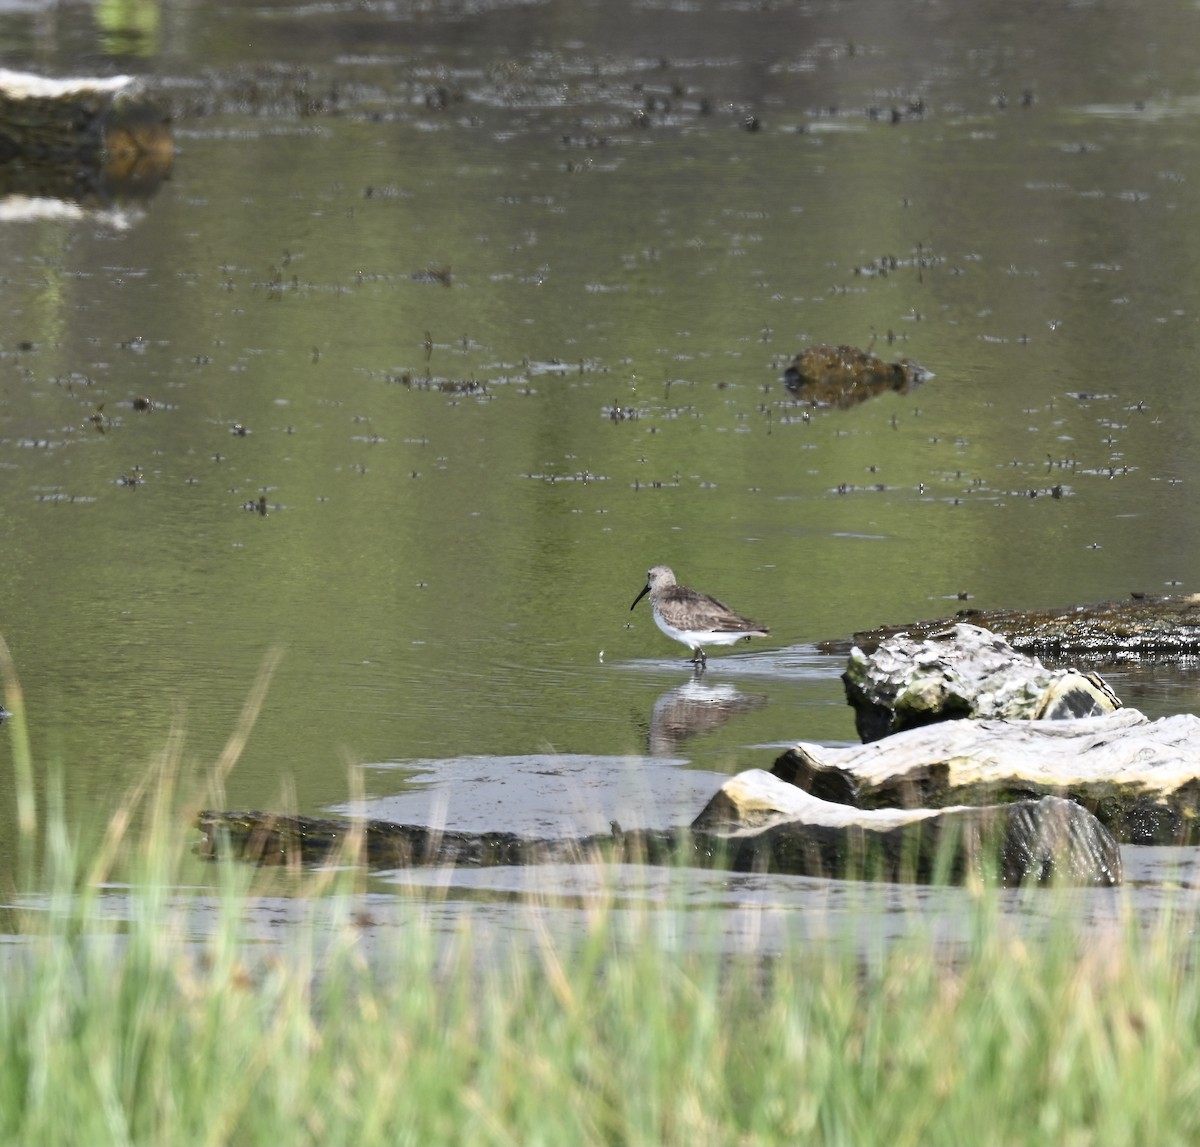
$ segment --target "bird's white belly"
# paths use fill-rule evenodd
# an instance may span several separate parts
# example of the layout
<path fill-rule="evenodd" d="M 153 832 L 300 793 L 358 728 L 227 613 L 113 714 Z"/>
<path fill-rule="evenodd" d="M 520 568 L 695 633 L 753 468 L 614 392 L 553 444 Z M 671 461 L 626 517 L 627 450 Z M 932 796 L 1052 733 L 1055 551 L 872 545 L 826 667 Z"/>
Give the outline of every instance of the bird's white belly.
<path fill-rule="evenodd" d="M 677 628 L 655 613 L 654 618 L 656 624 L 665 635 L 692 648 L 708 645 L 731 645 L 747 636 L 745 633 L 707 630 L 685 630 Z"/>

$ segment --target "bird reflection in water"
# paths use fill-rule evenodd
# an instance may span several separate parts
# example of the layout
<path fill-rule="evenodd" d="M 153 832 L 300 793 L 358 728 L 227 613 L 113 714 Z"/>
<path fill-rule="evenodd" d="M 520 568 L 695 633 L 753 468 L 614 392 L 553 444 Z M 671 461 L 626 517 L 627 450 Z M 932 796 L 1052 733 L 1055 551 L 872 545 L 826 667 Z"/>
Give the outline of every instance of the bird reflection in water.
<path fill-rule="evenodd" d="M 651 712 L 649 726 L 649 753 L 655 756 L 672 756 L 680 744 L 698 735 L 714 732 L 738 714 L 762 707 L 767 701 L 766 696 L 742 694 L 733 685 L 707 683 L 699 670 L 687 683 L 664 692 L 656 701 Z"/>

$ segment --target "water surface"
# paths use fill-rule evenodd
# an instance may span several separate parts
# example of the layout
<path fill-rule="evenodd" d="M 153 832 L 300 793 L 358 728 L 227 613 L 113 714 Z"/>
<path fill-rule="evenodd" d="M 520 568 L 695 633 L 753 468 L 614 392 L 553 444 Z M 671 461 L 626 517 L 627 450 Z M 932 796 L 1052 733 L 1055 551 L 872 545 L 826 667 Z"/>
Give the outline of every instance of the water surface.
<path fill-rule="evenodd" d="M 39 763 L 62 766 L 70 807 L 92 813 L 112 803 L 181 721 L 191 761 L 215 758 L 269 649 L 285 656 L 227 795 L 232 806 L 342 808 L 359 781 L 372 810 L 412 809 L 434 775 L 447 824 L 482 815 L 468 760 L 509 781 L 496 828 L 521 828 L 521 762 L 626 776 L 692 770 L 707 780 L 770 762 L 781 743 L 852 739 L 835 663 L 811 645 L 861 628 L 978 607 L 1037 607 L 1196 587 L 1200 398 L 1192 380 L 1200 298 L 1189 222 L 1197 212 L 1198 10 L 1167 3 L 810 3 L 224 4 L 2 11 L 6 64 L 51 73 L 132 71 L 175 117 L 173 177 L 150 198 L 80 217 L 2 223 L 0 290 L 0 624 L 22 673 Z M 770 640 L 713 654 L 705 683 L 735 698 L 718 722 L 681 732 L 669 715 L 691 671 L 633 598 L 656 562 L 772 627 Z M 808 342 L 847 343 L 921 361 L 936 376 L 918 390 L 831 412 L 796 404 L 778 377 Z M 1197 707 L 1194 666 L 1119 669 L 1117 690 L 1153 716 Z M 583 783 L 583 812 L 608 820 L 607 797 Z"/>

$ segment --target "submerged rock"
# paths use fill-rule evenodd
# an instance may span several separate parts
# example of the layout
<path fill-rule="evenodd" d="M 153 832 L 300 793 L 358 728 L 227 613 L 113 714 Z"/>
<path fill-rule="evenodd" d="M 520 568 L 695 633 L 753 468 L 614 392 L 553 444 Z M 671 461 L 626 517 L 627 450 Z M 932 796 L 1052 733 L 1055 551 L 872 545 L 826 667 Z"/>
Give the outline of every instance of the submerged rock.
<path fill-rule="evenodd" d="M 905 394 L 933 375 L 910 358 L 889 364 L 873 354 L 853 347 L 819 344 L 807 348 L 797 356 L 784 372 L 782 380 L 789 391 L 798 398 L 817 406 L 848 407 L 890 390 Z"/>
<path fill-rule="evenodd" d="M 1152 721 L 1136 710 L 1125 709 L 1102 716 L 1056 721 L 953 721 L 907 730 L 868 744 L 836 749 L 802 742 L 777 758 L 771 773 L 808 791 L 863 809 L 914 808 L 924 810 L 967 804 L 978 805 L 1033 799 L 1048 795 L 1064 796 L 1090 812 L 1122 842 L 1141 844 L 1200 844 L 1200 717 L 1184 714 Z"/>
<path fill-rule="evenodd" d="M 862 741 L 872 741 L 906 729 L 957 718 L 1054 719 L 1097 715 L 1116 711 L 1121 704 L 1099 676 L 1066 669 L 1049 670 L 1035 658 L 1019 654 L 1000 636 L 978 626 L 961 622 L 918 641 L 904 632 L 885 639 L 869 655 L 857 646 L 851 650 L 848 667 L 842 677 L 848 701 L 855 710 L 856 727 Z"/>

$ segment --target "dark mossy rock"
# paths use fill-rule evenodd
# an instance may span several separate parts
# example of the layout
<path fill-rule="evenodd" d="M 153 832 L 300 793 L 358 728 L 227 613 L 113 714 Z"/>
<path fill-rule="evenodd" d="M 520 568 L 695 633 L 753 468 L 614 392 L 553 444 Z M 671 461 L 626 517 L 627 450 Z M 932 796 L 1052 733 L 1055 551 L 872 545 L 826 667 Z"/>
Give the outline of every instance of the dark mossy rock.
<path fill-rule="evenodd" d="M 910 728 L 958 718 L 1057 719 L 1098 715 L 1115 711 L 1121 704 L 1099 676 L 1066 669 L 1049 670 L 1035 658 L 1019 654 L 999 635 L 975 625 L 957 623 L 919 640 L 904 632 L 885 638 L 869 654 L 857 647 L 851 650 L 848 666 L 842 678 L 860 738 L 868 742 Z"/>
<path fill-rule="evenodd" d="M 962 610 L 953 617 L 882 627 L 854 634 L 851 639 L 838 639 L 819 643 L 823 652 L 844 653 L 857 646 L 869 654 L 888 638 L 902 632 L 921 640 L 962 620 L 1001 634 L 1018 652 L 1045 657 L 1087 657 L 1094 661 L 1200 655 L 1200 595 L 1157 596 L 1138 593 L 1126 600 L 1041 610 Z"/>
<path fill-rule="evenodd" d="M 807 348 L 797 356 L 784 372 L 782 380 L 789 391 L 798 398 L 813 405 L 846 408 L 887 391 L 907 393 L 933 375 L 910 358 L 890 363 L 869 352 L 852 347 L 819 344 Z"/>
<path fill-rule="evenodd" d="M 265 865 L 319 863 L 342 855 L 379 867 L 401 867 L 448 864 L 472 867 L 523 863 L 530 842 L 512 833 L 461 833 L 374 820 L 357 821 L 252 811 L 234 812 L 207 810 L 199 814 L 197 823 L 204 836 L 196 851 L 204 857 L 232 856 Z"/>
<path fill-rule="evenodd" d="M 153 193 L 172 170 L 175 146 L 167 116 L 146 93 L 139 82 L 127 76 L 57 80 L 0 69 L 0 196 L 21 196 L 107 203 L 119 198 L 143 198 Z"/>
<path fill-rule="evenodd" d="M 1154 721 L 1128 707 L 1105 716 L 1053 721 L 953 721 L 907 730 L 862 746 L 830 747 L 801 743 L 778 758 L 771 771 L 785 781 L 862 809 L 929 808 L 1004 803 L 1053 795 L 1068 798 L 1094 814 L 1121 843 L 1175 845 L 1200 843 L 1200 718 L 1187 713 Z"/>
<path fill-rule="evenodd" d="M 339 863 L 364 863 L 373 867 L 455 866 L 468 868 L 591 862 L 602 859 L 655 864 L 681 862 L 703 867 L 722 866 L 727 859 L 720 839 L 710 834 L 691 834 L 685 829 L 622 831 L 615 823 L 611 833 L 579 837 L 547 838 L 528 837 L 506 831 L 464 832 L 377 820 L 355 820 L 248 811 L 204 810 L 196 818 L 202 837 L 194 851 L 206 859 L 240 859 L 263 865 Z"/>

